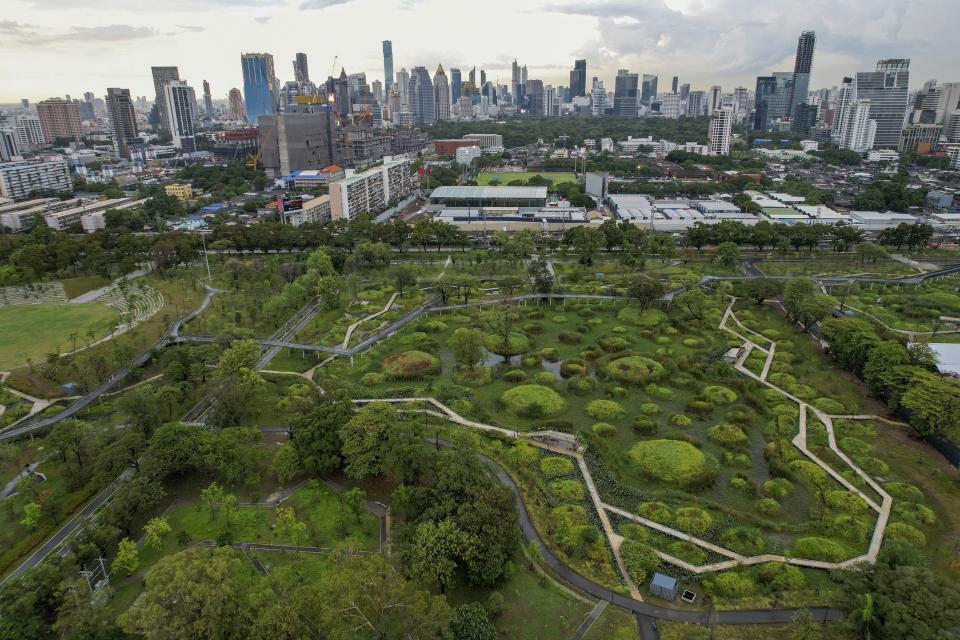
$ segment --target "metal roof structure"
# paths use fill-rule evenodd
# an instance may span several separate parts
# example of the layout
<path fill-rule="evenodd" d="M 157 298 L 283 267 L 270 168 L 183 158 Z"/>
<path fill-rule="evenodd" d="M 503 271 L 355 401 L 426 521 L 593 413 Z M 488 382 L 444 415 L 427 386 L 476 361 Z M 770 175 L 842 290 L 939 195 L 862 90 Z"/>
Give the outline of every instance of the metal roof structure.
<path fill-rule="evenodd" d="M 479 199 L 530 199 L 537 198 L 546 199 L 548 188 L 544 186 L 442 186 L 433 190 L 431 198 Z"/>

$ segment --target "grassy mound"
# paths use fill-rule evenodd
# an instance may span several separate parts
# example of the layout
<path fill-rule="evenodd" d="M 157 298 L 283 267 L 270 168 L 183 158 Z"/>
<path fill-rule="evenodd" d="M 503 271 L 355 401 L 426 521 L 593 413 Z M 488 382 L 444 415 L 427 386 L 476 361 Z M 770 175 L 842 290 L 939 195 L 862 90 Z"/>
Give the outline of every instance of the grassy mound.
<path fill-rule="evenodd" d="M 556 391 L 542 385 L 529 384 L 518 386 L 508 390 L 502 394 L 501 399 L 507 409 L 516 415 L 527 417 L 536 418 L 555 415 L 562 412 L 566 407 L 566 402 Z"/>
<path fill-rule="evenodd" d="M 794 550 L 794 555 L 801 558 L 837 562 L 846 559 L 849 555 L 848 550 L 841 544 L 830 539 L 814 536 L 799 539 L 796 543 Z"/>
<path fill-rule="evenodd" d="M 731 404 L 737 400 L 738 396 L 733 390 L 721 385 L 713 385 L 703 388 L 703 395 L 714 404 L 719 405 L 724 405 Z"/>
<path fill-rule="evenodd" d="M 711 479 L 715 472 L 716 460 L 708 456 L 689 443 L 677 440 L 656 439 L 637 443 L 630 449 L 629 454 L 644 475 L 667 483 L 683 486 L 702 484 Z"/>
<path fill-rule="evenodd" d="M 529 338 L 523 333 L 514 331 L 509 334 L 509 339 L 505 342 L 502 336 L 494 335 L 488 335 L 486 342 L 486 346 L 489 351 L 496 354 L 504 356 L 511 356 L 520 354 L 529 351 Z"/>
<path fill-rule="evenodd" d="M 409 379 L 418 378 L 431 373 L 439 367 L 440 362 L 438 358 L 428 352 L 412 350 L 393 355 L 383 361 L 382 373 L 390 379 Z"/>
<path fill-rule="evenodd" d="M 748 444 L 748 437 L 740 427 L 736 425 L 727 423 L 722 423 L 711 427 L 707 431 L 707 437 L 722 446 L 732 449 L 742 449 Z"/>
<path fill-rule="evenodd" d="M 664 370 L 660 362 L 641 356 L 628 356 L 614 360 L 606 365 L 604 372 L 610 377 L 621 382 L 638 385 L 648 382 L 658 377 Z"/>
<path fill-rule="evenodd" d="M 625 410 L 622 405 L 614 401 L 601 399 L 589 401 L 585 408 L 587 415 L 598 420 L 609 420 L 621 418 L 625 414 Z"/>

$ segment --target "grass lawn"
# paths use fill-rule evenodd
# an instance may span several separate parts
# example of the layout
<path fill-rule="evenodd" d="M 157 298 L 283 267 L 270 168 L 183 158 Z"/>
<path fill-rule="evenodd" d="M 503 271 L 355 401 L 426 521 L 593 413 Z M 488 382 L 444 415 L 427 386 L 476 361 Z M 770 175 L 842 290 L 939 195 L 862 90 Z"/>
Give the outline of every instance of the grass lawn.
<path fill-rule="evenodd" d="M 492 180 L 498 180 L 504 185 L 515 180 L 527 180 L 537 175 L 550 180 L 555 184 L 562 182 L 578 182 L 575 174 L 568 172 L 481 172 L 477 178 L 477 183 L 482 186 L 489 185 Z"/>
<path fill-rule="evenodd" d="M 791 625 L 770 624 L 766 625 L 746 625 L 705 627 L 699 625 L 679 623 L 664 621 L 657 621 L 660 640 L 780 640 L 791 637 Z M 848 640 L 855 637 L 838 624 L 822 625 L 825 638 L 829 635 L 833 640 Z"/>
<path fill-rule="evenodd" d="M 48 353 L 57 351 L 66 352 L 72 348 L 70 333 L 76 333 L 78 346 L 87 341 L 87 332 L 93 330 L 98 338 L 108 334 L 115 328 L 119 317 L 114 309 L 100 303 L 73 304 L 65 303 L 46 303 L 37 305 L 22 305 L 0 308 L 0 324 L 3 328 L 4 337 L 0 344 L 0 369 L 7 370 L 27 364 L 28 358 L 40 363 Z"/>
<path fill-rule="evenodd" d="M 107 285 L 110 281 L 100 276 L 93 275 L 91 276 L 83 276 L 61 280 L 66 296 L 71 299 L 98 288 Z"/>
<path fill-rule="evenodd" d="M 758 261 L 754 264 L 765 274 L 773 276 L 784 276 L 788 275 L 803 276 L 826 275 L 868 274 L 874 275 L 896 276 L 917 274 L 917 270 L 909 266 L 894 260 L 884 260 L 865 264 L 856 259 L 850 259 L 823 257 L 816 257 L 812 259 L 798 259 L 770 260 Z"/>
<path fill-rule="evenodd" d="M 626 610 L 613 606 L 608 606 L 584 636 L 584 640 L 639 640 L 640 636 L 634 616 Z"/>

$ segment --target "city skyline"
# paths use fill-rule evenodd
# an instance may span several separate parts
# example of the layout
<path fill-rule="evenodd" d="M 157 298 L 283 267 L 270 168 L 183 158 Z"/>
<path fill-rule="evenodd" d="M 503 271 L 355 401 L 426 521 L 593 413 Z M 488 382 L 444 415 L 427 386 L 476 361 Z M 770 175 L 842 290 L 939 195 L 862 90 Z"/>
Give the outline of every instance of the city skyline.
<path fill-rule="evenodd" d="M 150 66 L 177 66 L 193 86 L 209 79 L 215 100 L 223 100 L 231 88 L 243 86 L 237 58 L 244 51 L 261 51 L 273 54 L 281 81 L 293 78 L 288 61 L 303 51 L 310 57 L 314 82 L 326 79 L 336 54 L 335 76 L 343 66 L 351 73 L 366 73 L 370 81 L 383 78 L 382 39 L 393 41 L 395 71 L 419 66 L 486 70 L 489 79 L 509 85 L 511 61 L 515 58 L 528 66 L 530 79 L 566 86 L 575 59 L 587 59 L 587 84 L 594 75 L 612 87 L 617 69 L 680 79 L 702 90 L 719 83 L 726 91 L 738 85 L 752 87 L 756 76 L 776 68 L 793 69 L 797 33 L 805 29 L 817 31 L 817 53 L 809 88 L 838 86 L 843 76 L 874 68 L 877 58 L 912 58 L 911 90 L 929 78 L 952 79 L 951 61 L 960 55 L 952 38 L 938 37 L 960 18 L 960 8 L 941 0 L 926 5 L 923 12 L 903 13 L 891 1 L 831 8 L 828 21 L 809 3 L 789 2 L 773 8 L 747 6 L 731 0 L 697 4 L 679 1 L 640 6 L 619 2 L 514 4 L 495 0 L 470 19 L 478 33 L 495 32 L 506 45 L 492 52 L 484 38 L 464 38 L 460 30 L 429 29 L 430 23 L 450 13 L 447 6 L 433 0 L 408 0 L 398 8 L 376 0 L 282 0 L 259 4 L 213 0 L 176 0 L 168 12 L 114 0 L 98 3 L 27 0 L 13 0 L 6 19 L 0 21 L 0 55 L 11 62 L 4 71 L 2 104 L 92 91 L 99 96 L 109 86 L 129 87 L 133 95 L 153 96 Z M 324 30 L 331 35 L 319 42 L 308 34 L 318 25 L 338 21 L 356 28 Z M 537 13 L 537 29 L 530 29 L 530 12 Z M 94 8 L 110 9 L 108 17 Z M 38 67 L 50 72 L 35 74 Z"/>

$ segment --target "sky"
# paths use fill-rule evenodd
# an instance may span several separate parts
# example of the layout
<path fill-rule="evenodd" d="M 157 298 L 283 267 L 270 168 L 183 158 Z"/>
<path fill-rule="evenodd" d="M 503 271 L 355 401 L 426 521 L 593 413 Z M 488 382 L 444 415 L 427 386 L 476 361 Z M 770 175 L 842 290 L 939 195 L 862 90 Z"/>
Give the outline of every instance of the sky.
<path fill-rule="evenodd" d="M 318 83 L 334 71 L 366 72 L 368 82 L 383 78 L 381 39 L 393 40 L 394 70 L 422 65 L 433 73 L 437 66 L 485 69 L 489 78 L 509 84 L 512 59 L 528 66 L 530 78 L 567 86 L 574 58 L 587 58 L 587 79 L 598 76 L 611 91 L 617 68 L 659 75 L 661 91 L 675 74 L 694 89 L 754 87 L 756 76 L 775 71 L 791 71 L 799 32 L 813 29 L 818 35 L 810 89 L 838 85 L 844 75 L 872 69 L 879 58 L 911 58 L 911 85 L 918 88 L 925 80 L 960 81 L 960 3 L 956 0 L 485 0 L 34 0 L 4 0 L 0 20 L 0 104 L 65 95 L 80 97 L 87 90 L 102 98 L 107 87 L 122 87 L 154 99 L 150 66 L 179 66 L 181 77 L 200 90 L 204 78 L 210 82 L 214 99 L 223 99 L 231 87 L 242 88 L 240 53 L 269 51 L 274 57 L 278 77 L 284 82 L 293 78 L 292 63 L 296 51 L 308 53 L 311 80 Z"/>

